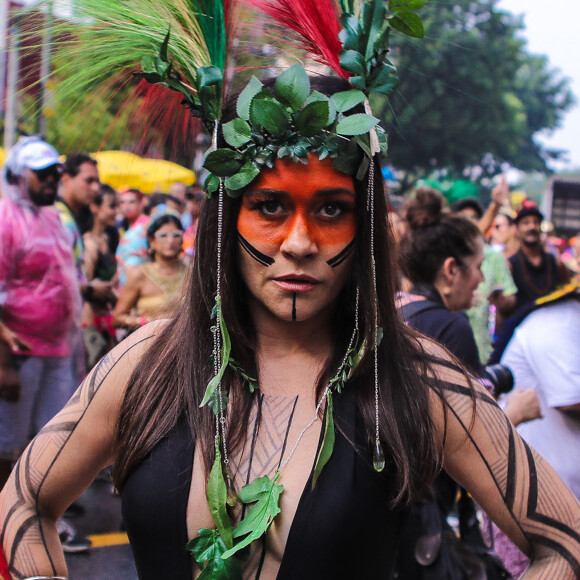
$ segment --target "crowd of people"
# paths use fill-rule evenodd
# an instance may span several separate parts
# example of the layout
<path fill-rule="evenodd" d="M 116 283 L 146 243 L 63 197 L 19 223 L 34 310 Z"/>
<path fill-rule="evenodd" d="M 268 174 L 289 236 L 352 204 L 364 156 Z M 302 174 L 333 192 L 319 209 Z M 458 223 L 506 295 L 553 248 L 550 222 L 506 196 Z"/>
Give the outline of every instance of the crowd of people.
<path fill-rule="evenodd" d="M 4 166 L 0 212 L 0 348 L 4 350 L 4 367 L 17 373 L 18 378 L 10 381 L 10 391 L 0 398 L 0 487 L 6 482 L 12 466 L 28 442 L 66 403 L 97 361 L 129 333 L 149 322 L 170 315 L 179 302 L 187 265 L 193 254 L 193 243 L 202 197 L 179 182 L 171 186 L 179 195 L 164 194 L 144 195 L 138 190 L 127 188 L 117 191 L 100 181 L 97 162 L 86 153 L 73 153 L 61 164 L 57 150 L 36 137 L 23 137 L 10 151 Z M 66 519 L 59 522 L 64 550 L 81 551 L 89 546 L 89 541 L 76 535 Z M 190 240 L 187 252 L 184 248 L 185 238 Z"/>

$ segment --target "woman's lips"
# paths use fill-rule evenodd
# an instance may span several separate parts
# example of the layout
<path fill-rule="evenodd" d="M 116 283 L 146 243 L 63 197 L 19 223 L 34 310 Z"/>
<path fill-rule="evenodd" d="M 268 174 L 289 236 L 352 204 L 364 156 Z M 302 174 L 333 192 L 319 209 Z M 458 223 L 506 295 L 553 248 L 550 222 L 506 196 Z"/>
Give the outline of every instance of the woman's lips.
<path fill-rule="evenodd" d="M 308 292 L 317 286 L 320 282 L 312 277 L 297 275 L 288 275 L 275 278 L 273 281 L 277 286 L 286 291 L 293 292 Z"/>

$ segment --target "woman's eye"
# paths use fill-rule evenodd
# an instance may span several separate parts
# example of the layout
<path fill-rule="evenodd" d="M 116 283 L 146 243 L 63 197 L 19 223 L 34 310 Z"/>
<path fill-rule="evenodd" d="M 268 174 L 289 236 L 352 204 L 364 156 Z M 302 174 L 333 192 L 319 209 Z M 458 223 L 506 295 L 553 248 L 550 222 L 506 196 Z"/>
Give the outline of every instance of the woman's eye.
<path fill-rule="evenodd" d="M 320 212 L 323 217 L 338 217 L 344 213 L 344 208 L 341 204 L 334 202 L 325 203 L 321 208 Z"/>
<path fill-rule="evenodd" d="M 282 206 L 279 201 L 275 200 L 264 200 L 256 202 L 253 206 L 253 209 L 257 209 L 261 213 L 266 216 L 273 216 L 280 215 L 283 210 Z"/>

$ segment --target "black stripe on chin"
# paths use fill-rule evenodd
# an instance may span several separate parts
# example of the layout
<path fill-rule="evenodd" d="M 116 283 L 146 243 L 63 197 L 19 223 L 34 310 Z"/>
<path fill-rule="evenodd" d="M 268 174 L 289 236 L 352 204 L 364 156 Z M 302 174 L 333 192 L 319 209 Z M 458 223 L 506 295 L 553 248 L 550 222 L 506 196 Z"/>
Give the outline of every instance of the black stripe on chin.
<path fill-rule="evenodd" d="M 262 253 L 254 247 L 238 232 L 238 238 L 244 250 L 254 259 L 259 263 L 267 267 L 274 263 L 274 259 Z"/>
<path fill-rule="evenodd" d="M 327 261 L 327 264 L 333 268 L 334 268 L 343 263 L 352 252 L 354 248 L 355 238 L 338 254 L 332 258 Z"/>
<path fill-rule="evenodd" d="M 296 292 L 293 293 L 292 304 L 292 321 L 296 321 L 297 317 L 296 310 L 296 300 L 297 296 Z"/>

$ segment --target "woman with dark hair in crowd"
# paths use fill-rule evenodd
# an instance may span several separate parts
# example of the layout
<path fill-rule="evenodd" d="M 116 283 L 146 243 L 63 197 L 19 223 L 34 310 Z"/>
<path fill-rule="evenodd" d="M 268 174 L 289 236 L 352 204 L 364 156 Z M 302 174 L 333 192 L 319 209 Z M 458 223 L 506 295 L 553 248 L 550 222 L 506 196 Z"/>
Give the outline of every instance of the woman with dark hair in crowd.
<path fill-rule="evenodd" d="M 378 120 L 364 112 L 365 95 L 342 79 L 308 78 L 302 66 L 296 64 L 267 86 L 254 78 L 214 124 L 217 149 L 207 156 L 209 200 L 204 204 L 198 230 L 195 260 L 179 311 L 171 319 L 141 327 L 99 363 L 73 399 L 28 448 L 2 495 L 3 546 L 19 576 L 66 574 L 66 566 L 54 534 L 54 518 L 87 487 L 99 469 L 114 462 L 116 484 L 122 495 L 124 518 L 140 578 L 185 580 L 193 578 L 333 579 L 386 577 L 391 569 L 409 501 L 421 494 L 442 468 L 466 487 L 524 550 L 533 555 L 530 577 L 573 578 L 580 565 L 580 543 L 573 527 L 580 517 L 580 506 L 550 468 L 522 442 L 488 393 L 472 382 L 445 350 L 405 325 L 397 314 L 395 251 L 387 225 L 385 196 L 378 159 L 383 133 L 374 128 Z M 212 95 L 214 71 L 204 70 L 196 79 L 208 83 L 200 97 Z M 382 63 L 386 52 L 369 42 L 374 61 Z M 373 10 L 384 10 L 383 2 L 374 2 Z"/>
<path fill-rule="evenodd" d="M 101 189 L 89 207 L 91 214 L 91 218 L 87 224 L 89 228 L 83 235 L 83 240 L 85 249 L 84 258 L 84 269 L 88 282 L 97 279 L 109 282 L 115 287 L 117 280 L 117 267 L 115 251 L 119 241 L 119 236 L 115 226 L 115 222 L 117 207 L 117 199 L 115 189 L 105 184 L 101 184 Z M 116 301 L 111 300 L 102 303 L 96 302 L 85 302 L 83 306 L 83 339 L 87 356 L 87 365 L 89 369 L 111 348 L 115 345 L 115 332 L 111 323 L 111 313 Z"/>
<path fill-rule="evenodd" d="M 147 238 L 149 249 L 150 261 L 133 268 L 127 268 L 127 281 L 120 293 L 113 315 L 113 324 L 117 327 L 122 327 L 132 331 L 154 320 L 170 316 L 180 296 L 187 267 L 181 258 L 183 235 L 183 227 L 176 213 L 162 205 L 153 210 L 147 230 Z"/>
<path fill-rule="evenodd" d="M 421 186 L 413 192 L 413 199 L 406 205 L 407 232 L 400 245 L 400 264 L 403 274 L 412 285 L 408 293 L 400 294 L 398 303 L 401 315 L 410 326 L 441 343 L 469 370 L 492 389 L 512 386 L 492 384 L 481 365 L 477 345 L 465 311 L 473 305 L 476 290 L 483 278 L 481 267 L 483 260 L 483 236 L 473 220 L 443 211 L 443 197 L 437 190 Z M 440 534 L 439 538 L 443 543 L 454 534 L 445 521 L 457 502 L 458 486 L 447 474 L 441 473 L 432 488 L 421 501 L 413 506 L 396 567 L 400 577 L 418 580 L 432 576 L 445 577 L 450 573 L 447 567 L 459 569 L 460 564 L 452 559 L 453 548 L 441 547 L 438 559 L 432 544 L 424 541 L 426 537 Z M 537 397 L 532 389 L 521 389 L 509 395 L 505 413 L 515 425 L 541 416 Z M 474 510 L 466 497 L 459 504 L 461 510 Z M 429 559 L 420 551 L 432 552 Z"/>

